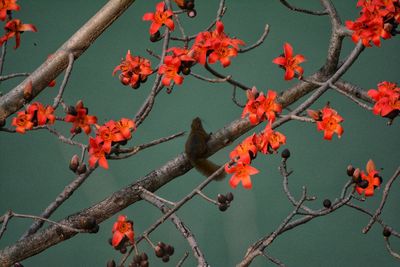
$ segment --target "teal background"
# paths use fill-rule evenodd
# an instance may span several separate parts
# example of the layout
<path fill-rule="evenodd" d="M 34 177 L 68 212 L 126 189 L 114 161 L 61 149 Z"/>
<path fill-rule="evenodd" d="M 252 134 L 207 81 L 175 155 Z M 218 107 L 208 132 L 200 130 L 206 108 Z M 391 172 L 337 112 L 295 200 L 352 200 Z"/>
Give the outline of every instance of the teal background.
<path fill-rule="evenodd" d="M 328 92 L 312 108 L 319 109 L 328 101 L 345 119 L 343 125 L 345 132 L 340 140 L 325 141 L 314 125 L 291 121 L 278 130 L 287 136 L 287 146 L 292 152 L 288 167 L 294 170 L 289 187 L 299 197 L 303 185 L 307 186 L 309 194 L 317 196 L 318 200 L 309 205 L 319 209 L 324 198 L 336 199 L 347 179 L 345 168 L 349 164 L 363 168 L 370 157 L 374 160 L 385 181 L 392 175 L 399 163 L 399 121 L 388 127 L 386 121 L 361 108 L 335 92 Z M 292 43 L 295 53 L 304 54 L 308 61 L 303 64 L 306 75 L 312 74 L 324 63 L 331 28 L 328 17 L 320 17 L 291 12 L 276 1 L 232 0 L 227 2 L 228 11 L 223 19 L 226 32 L 251 44 L 258 39 L 266 22 L 272 28 L 264 44 L 258 48 L 233 59 L 230 67 L 221 71 L 250 86 L 255 85 L 260 90 L 272 89 L 281 92 L 297 82 L 283 80 L 283 71 L 270 62 L 281 53 L 283 42 Z M 213 266 L 233 266 L 241 260 L 248 246 L 263 236 L 275 230 L 292 209 L 282 190 L 281 179 L 277 168 L 280 160 L 278 155 L 259 156 L 253 164 L 261 173 L 253 177 L 253 190 L 236 189 L 233 205 L 224 213 L 197 197 L 177 213 L 193 232 L 209 263 Z M 160 43 L 150 43 L 148 38 L 149 23 L 141 20 L 143 14 L 154 10 L 156 1 L 136 1 L 76 62 L 64 98 L 71 105 L 81 98 L 100 122 L 134 115 L 149 92 L 152 82 L 152 78 L 137 90 L 122 86 L 112 71 L 129 48 L 133 54 L 148 57 L 156 67 L 157 61 L 146 54 L 146 47 L 159 52 Z M 60 142 L 48 132 L 34 131 L 24 135 L 0 133 L 0 214 L 10 209 L 20 213 L 39 214 L 75 176 L 67 169 L 69 160 L 78 150 Z M 348 208 L 343 208 L 338 212 L 312 221 L 280 236 L 266 251 L 289 266 L 398 266 L 398 262 L 386 252 L 380 226 L 375 226 L 366 236 L 360 232 L 370 218 Z M 227 84 L 210 84 L 188 76 L 182 86 L 176 86 L 171 94 L 161 93 L 151 114 L 135 133 L 130 145 L 140 144 L 187 129 L 195 116 L 202 117 L 207 131 L 216 131 L 241 115 L 241 110 L 231 102 L 232 88 Z M 23 33 L 19 50 L 8 49 L 4 73 L 32 71 L 36 68 L 94 14 L 103 6 L 106 1 L 21 1 L 21 11 L 13 16 L 38 26 L 38 33 Z M 185 138 L 180 138 L 143 151 L 135 157 L 120 161 L 110 161 L 110 170 L 98 169 L 51 218 L 57 220 L 95 203 L 160 166 L 183 150 Z M 120 255 L 108 245 L 107 240 L 111 235 L 111 227 L 118 214 L 101 224 L 99 233 L 95 235 L 79 235 L 25 261 L 24 266 L 105 266 L 108 259 L 119 259 Z M 400 43 L 398 36 L 382 43 L 382 47 L 366 49 L 344 78 L 367 89 L 376 88 L 377 83 L 384 80 L 398 82 L 399 56 L 398 50 Z M 145 243 L 140 243 L 140 249 L 149 253 L 151 266 L 175 266 L 189 246 L 170 222 L 163 224 L 150 238 L 155 242 L 161 240 L 175 246 L 175 254 L 167 264 L 162 263 Z M 204 179 L 194 170 L 166 185 L 156 193 L 171 200 L 179 200 Z M 135 221 L 135 233 L 139 234 L 160 217 L 160 212 L 148 203 L 140 202 L 120 212 Z M 198 16 L 194 19 L 182 18 L 186 32 L 192 34 L 202 30 L 214 19 L 219 1 L 196 1 Z M 399 187 L 396 181 L 382 215 L 386 223 L 399 230 Z M 26 219 L 13 219 L 0 243 L 2 248 L 16 241 L 32 222 Z M 356 1 L 333 1 L 344 20 L 357 17 Z M 212 197 L 232 190 L 227 181 L 209 185 L 204 191 Z M 50 105 L 57 92 L 57 88 L 47 88 L 36 100 Z M 382 190 L 378 190 L 375 196 L 360 204 L 373 211 L 379 204 Z M 212 159 L 221 163 L 226 161 L 233 145 L 218 152 Z M 320 10 L 319 1 L 293 1 L 293 4 Z M 22 80 L 16 79 L 1 83 L 0 90 L 4 93 Z M 264 258 L 259 256 L 251 266 L 273 266 Z M 345 40 L 342 57 L 346 56 L 355 45 L 349 40 Z M 70 125 L 59 123 L 55 127 L 67 134 Z M 183 266 L 196 266 L 192 255 Z M 192 71 L 211 77 L 198 66 Z M 246 95 L 238 91 L 238 98 L 244 103 Z M 400 249 L 400 242 L 392 240 L 394 248 Z M 79 140 L 87 143 L 87 137 L 82 135 Z M 58 87 L 62 80 L 61 76 L 57 81 Z"/>

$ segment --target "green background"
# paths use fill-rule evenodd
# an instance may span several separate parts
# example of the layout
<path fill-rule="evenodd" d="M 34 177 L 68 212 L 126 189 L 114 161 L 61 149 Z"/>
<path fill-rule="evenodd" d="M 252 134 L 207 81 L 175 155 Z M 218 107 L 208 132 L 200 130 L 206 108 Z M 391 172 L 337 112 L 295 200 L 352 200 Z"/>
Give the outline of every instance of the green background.
<path fill-rule="evenodd" d="M 324 198 L 336 199 L 347 179 L 345 170 L 348 163 L 363 168 L 370 157 L 374 160 L 385 181 L 392 175 L 399 163 L 399 121 L 390 127 L 386 126 L 386 121 L 361 108 L 335 92 L 328 92 L 312 107 L 319 110 L 328 100 L 344 119 L 344 135 L 340 140 L 335 137 L 329 142 L 324 140 L 313 124 L 291 122 L 278 129 L 287 136 L 287 147 L 293 152 L 288 165 L 294 172 L 289 186 L 298 197 L 304 184 L 310 193 L 319 199 L 311 205 L 319 209 Z M 227 0 L 228 11 L 223 20 L 226 32 L 251 44 L 258 39 L 266 22 L 272 28 L 264 44 L 257 49 L 234 58 L 230 67 L 221 71 L 250 86 L 255 85 L 260 90 L 272 89 L 281 92 L 297 82 L 283 81 L 283 71 L 270 61 L 281 53 L 283 42 L 292 43 L 295 53 L 304 54 L 308 61 L 303 64 L 305 75 L 312 74 L 324 63 L 331 29 L 328 17 L 320 17 L 291 12 L 277 1 L 246 0 Z M 292 209 L 283 192 L 278 167 L 280 159 L 278 155 L 259 155 L 253 164 L 261 172 L 253 178 L 253 190 L 234 189 L 235 199 L 230 208 L 224 213 L 197 197 L 177 213 L 192 231 L 211 266 L 233 266 L 240 261 L 249 245 L 276 229 Z M 150 43 L 148 36 L 149 23 L 141 20 L 143 14 L 154 10 L 156 1 L 137 1 L 76 61 L 64 98 L 71 105 L 81 98 L 100 122 L 123 117 L 133 117 L 149 92 L 152 82 L 151 78 L 137 90 L 122 86 L 117 78 L 110 74 L 129 48 L 133 54 L 148 57 L 156 67 L 157 61 L 146 54 L 145 48 L 160 52 L 160 43 Z M 39 214 L 75 176 L 67 169 L 69 160 L 78 150 L 60 142 L 48 132 L 34 131 L 24 135 L 0 133 L 0 214 L 9 209 L 19 213 Z M 343 208 L 333 214 L 312 221 L 280 236 L 266 251 L 289 266 L 398 266 L 398 262 L 386 251 L 380 227 L 376 225 L 366 236 L 360 232 L 370 218 L 348 208 Z M 210 84 L 188 76 L 182 86 L 176 86 L 171 94 L 161 93 L 151 114 L 135 133 L 129 144 L 136 145 L 178 132 L 188 130 L 191 120 L 197 116 L 201 117 L 207 130 L 214 132 L 241 115 L 241 110 L 231 102 L 232 87 L 227 84 Z M 36 68 L 107 2 L 105 1 L 21 1 L 21 11 L 13 16 L 38 26 L 38 33 L 23 33 L 21 46 L 18 50 L 8 49 L 4 73 L 32 71 Z M 55 221 L 100 201 L 113 192 L 140 178 L 183 151 L 185 138 L 180 138 L 143 151 L 130 159 L 110 162 L 110 170 L 97 169 L 86 182 L 52 217 Z M 111 235 L 111 227 L 117 215 L 101 224 L 99 233 L 95 235 L 79 235 L 23 262 L 25 266 L 105 266 L 107 260 L 113 258 L 119 261 L 120 255 L 108 245 L 107 240 Z M 344 78 L 367 89 L 376 88 L 376 83 L 385 80 L 399 83 L 399 37 L 382 42 L 382 47 L 366 49 Z M 156 259 L 148 244 L 140 243 L 140 249 L 149 253 L 151 266 L 175 266 L 183 254 L 190 249 L 171 223 L 166 222 L 150 237 L 155 242 L 161 240 L 175 246 L 175 254 L 167 265 Z M 204 179 L 194 170 L 166 185 L 157 192 L 161 197 L 177 201 Z M 134 221 L 136 234 L 139 234 L 160 217 L 160 212 L 148 203 L 140 202 L 120 212 Z M 198 16 L 194 19 L 182 18 L 187 33 L 193 34 L 204 29 L 214 19 L 219 1 L 196 1 Z M 400 230 L 398 183 L 393 187 L 382 217 L 386 223 Z M 13 219 L 0 243 L 0 249 L 16 241 L 32 221 L 25 219 Z M 334 1 L 343 21 L 357 17 L 356 1 Z M 207 187 L 205 191 L 210 197 L 232 190 L 226 180 Z M 42 103 L 51 104 L 58 87 L 47 89 L 36 99 Z M 375 196 L 360 204 L 373 211 L 379 204 L 382 188 Z M 211 158 L 218 162 L 226 162 L 233 145 L 220 151 Z M 293 4 L 320 10 L 319 1 L 293 1 Z M 6 92 L 21 80 L 15 80 L 1 83 L 0 91 Z M 348 38 L 344 43 L 342 59 L 350 52 L 354 45 Z M 258 257 L 252 266 L 273 266 L 264 257 Z M 59 122 L 55 127 L 67 134 L 70 126 Z M 196 262 L 191 256 L 184 266 L 194 266 Z M 198 66 L 192 71 L 211 77 Z M 244 92 L 238 92 L 240 101 L 245 102 Z M 79 140 L 86 143 L 88 138 L 82 134 Z M 400 248 L 400 243 L 394 240 L 394 248 Z M 56 82 L 59 87 L 61 76 Z"/>

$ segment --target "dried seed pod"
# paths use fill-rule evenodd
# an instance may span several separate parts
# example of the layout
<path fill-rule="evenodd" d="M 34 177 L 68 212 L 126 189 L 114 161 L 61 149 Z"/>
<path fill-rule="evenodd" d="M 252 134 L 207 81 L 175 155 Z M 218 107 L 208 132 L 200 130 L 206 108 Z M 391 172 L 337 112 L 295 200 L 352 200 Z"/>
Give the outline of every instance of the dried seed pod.
<path fill-rule="evenodd" d="M 225 195 L 219 194 L 218 193 L 217 198 L 218 202 L 223 204 L 226 203 L 227 199 Z"/>
<path fill-rule="evenodd" d="M 76 172 L 79 166 L 79 156 L 75 154 L 76 155 L 73 155 L 70 161 L 69 168 L 74 172 Z"/>
<path fill-rule="evenodd" d="M 331 202 L 329 199 L 325 199 L 323 202 L 323 206 L 326 208 L 330 208 L 332 203 Z"/>
<path fill-rule="evenodd" d="M 281 157 L 285 159 L 288 159 L 290 156 L 291 155 L 289 150 L 288 149 L 284 149 L 281 153 Z"/>
<path fill-rule="evenodd" d="M 226 200 L 227 198 L 228 202 L 232 202 L 234 198 L 234 196 L 232 192 L 228 192 L 226 195 Z"/>

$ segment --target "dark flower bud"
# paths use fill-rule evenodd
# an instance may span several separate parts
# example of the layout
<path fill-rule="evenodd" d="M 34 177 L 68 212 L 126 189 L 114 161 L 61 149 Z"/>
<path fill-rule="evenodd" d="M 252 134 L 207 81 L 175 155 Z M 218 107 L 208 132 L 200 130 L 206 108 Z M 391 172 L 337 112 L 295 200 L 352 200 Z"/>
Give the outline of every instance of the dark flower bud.
<path fill-rule="evenodd" d="M 74 129 L 74 133 L 77 134 L 81 133 L 82 131 L 83 130 L 79 127 L 77 127 Z"/>
<path fill-rule="evenodd" d="M 348 165 L 347 170 L 347 175 L 351 177 L 352 176 L 353 176 L 355 170 L 353 166 L 352 165 Z"/>
<path fill-rule="evenodd" d="M 356 168 L 353 173 L 353 177 L 357 182 L 357 180 L 360 176 L 361 172 L 359 168 Z"/>
<path fill-rule="evenodd" d="M 69 167 L 73 172 L 77 172 L 76 171 L 79 166 L 79 156 L 75 154 L 76 155 L 73 155 L 70 161 Z"/>
<path fill-rule="evenodd" d="M 227 204 L 220 204 L 219 206 L 219 210 L 223 212 L 227 210 L 228 206 Z"/>
<path fill-rule="evenodd" d="M 164 255 L 162 258 L 163 263 L 164 262 L 168 262 L 169 260 L 169 256 L 168 255 Z"/>
<path fill-rule="evenodd" d="M 78 174 L 82 174 L 85 173 L 87 168 L 86 169 L 86 164 L 82 163 L 84 164 L 79 165 L 79 167 L 77 169 Z"/>
<path fill-rule="evenodd" d="M 227 197 L 221 194 L 218 194 L 217 197 L 218 202 L 221 203 L 225 203 L 227 199 L 225 198 Z"/>
<path fill-rule="evenodd" d="M 229 202 L 233 201 L 234 197 L 233 193 L 231 192 L 230 192 L 226 194 L 226 198 L 228 201 Z"/>
<path fill-rule="evenodd" d="M 155 255 L 160 258 L 164 256 L 165 252 L 164 252 L 163 248 L 158 245 L 157 245 L 154 250 L 155 250 Z"/>
<path fill-rule="evenodd" d="M 290 151 L 288 149 L 284 149 L 281 153 L 281 157 L 285 159 L 288 159 L 290 156 Z"/>
<path fill-rule="evenodd" d="M 171 256 L 174 254 L 174 247 L 170 245 L 167 245 L 165 249 L 166 253 Z"/>
<path fill-rule="evenodd" d="M 68 106 L 66 112 L 71 115 L 76 116 L 77 114 L 77 112 L 74 106 Z"/>
<path fill-rule="evenodd" d="M 329 199 L 325 199 L 323 202 L 323 206 L 328 209 L 329 208 L 330 208 L 332 203 L 331 202 Z"/>
<path fill-rule="evenodd" d="M 186 9 L 191 10 L 193 10 L 195 6 L 194 1 L 192 0 L 193 1 L 188 0 L 187 2 L 186 0 L 186 6 L 185 4 L 186 8 Z"/>
<path fill-rule="evenodd" d="M 150 41 L 153 42 L 157 42 L 160 38 L 160 32 L 158 31 L 155 33 L 150 35 Z"/>
<path fill-rule="evenodd" d="M 383 229 L 383 236 L 388 237 L 391 235 L 391 231 L 390 228 L 386 227 Z"/>

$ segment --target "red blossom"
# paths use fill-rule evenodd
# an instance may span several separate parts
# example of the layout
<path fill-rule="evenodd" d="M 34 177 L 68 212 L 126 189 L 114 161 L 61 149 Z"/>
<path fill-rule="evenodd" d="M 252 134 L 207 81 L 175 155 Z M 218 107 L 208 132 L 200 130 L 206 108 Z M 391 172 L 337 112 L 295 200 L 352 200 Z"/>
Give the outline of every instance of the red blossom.
<path fill-rule="evenodd" d="M 121 71 L 119 78 L 122 84 L 127 85 L 129 84 L 132 88 L 137 88 L 141 81 L 143 83 L 152 72 L 151 66 L 151 62 L 149 60 L 139 56 L 132 56 L 128 49 L 125 59 L 121 59 L 121 64 L 116 67 L 113 72 L 114 76 L 117 71 Z"/>
<path fill-rule="evenodd" d="M 116 122 L 112 120 L 108 121 L 104 125 L 100 126 L 97 125 L 96 139 L 98 139 L 98 143 L 103 143 L 102 146 L 103 147 L 105 151 L 110 151 L 112 143 L 118 142 L 124 140 L 124 138 L 120 132 L 116 125 Z"/>
<path fill-rule="evenodd" d="M 12 125 L 16 127 L 16 131 L 19 133 L 23 134 L 27 131 L 25 130 L 30 130 L 33 128 L 34 124 L 32 121 L 33 117 L 33 115 L 25 112 L 26 111 L 21 111 L 17 113 L 17 117 L 14 117 L 12 121 Z"/>
<path fill-rule="evenodd" d="M 400 89 L 395 82 L 393 83 L 385 81 L 378 84 L 378 90 L 372 89 L 368 91 L 368 95 L 376 102 L 373 108 L 373 113 L 377 115 L 386 116 L 390 117 L 391 114 L 395 114 L 399 113 L 400 109 Z"/>
<path fill-rule="evenodd" d="M 171 81 L 175 81 L 174 82 L 179 85 L 183 83 L 183 77 L 179 75 L 180 68 L 181 64 L 181 62 L 178 57 L 168 56 L 170 55 L 164 57 L 164 64 L 160 66 L 158 72 L 159 74 L 163 74 L 162 82 L 164 86 L 170 86 Z"/>
<path fill-rule="evenodd" d="M 131 131 L 135 130 L 136 128 L 135 122 L 133 120 L 125 118 L 122 118 L 121 120 L 116 123 L 116 127 L 120 133 L 121 133 L 125 140 L 129 140 L 131 137 Z"/>
<path fill-rule="evenodd" d="M 54 108 L 51 106 L 44 107 L 41 103 L 37 102 L 33 102 L 35 103 L 30 104 L 27 110 L 27 112 L 33 116 L 33 121 L 37 121 L 37 125 L 54 124 L 56 118 L 54 114 Z"/>
<path fill-rule="evenodd" d="M 3 0 L 1 1 L 0 2 L 0 20 L 4 21 L 6 19 L 7 15 L 7 11 L 13 11 L 11 10 L 18 11 L 20 10 L 20 6 L 15 2 L 18 0 Z"/>
<path fill-rule="evenodd" d="M 217 21 L 215 30 L 211 32 L 200 32 L 197 36 L 193 45 L 194 55 L 196 59 L 200 64 L 204 65 L 206 62 L 207 54 L 209 54 L 208 61 L 211 65 L 212 64 L 219 61 L 224 68 L 230 65 L 230 58 L 237 56 L 238 51 L 240 45 L 244 45 L 244 43 L 241 39 L 231 38 L 224 32 L 224 26 L 221 21 Z"/>
<path fill-rule="evenodd" d="M 14 48 L 15 49 L 17 49 L 20 45 L 20 36 L 22 32 L 29 31 L 37 32 L 37 31 L 36 27 L 32 24 L 22 24 L 21 20 L 17 19 L 13 19 L 13 20 L 8 21 L 4 27 L 6 31 L 5 35 L 3 35 L 0 39 L 0 45 L 1 45 L 6 41 L 14 37 L 15 35 L 16 44 Z"/>
<path fill-rule="evenodd" d="M 99 138 L 95 138 L 89 137 L 89 156 L 90 154 L 89 162 L 89 166 L 93 169 L 98 161 L 99 165 L 105 169 L 108 169 L 108 163 L 106 159 L 106 155 L 110 153 L 111 149 L 111 147 L 105 146 L 104 145 L 103 141 Z"/>
<path fill-rule="evenodd" d="M 248 164 L 246 164 L 242 162 L 238 162 L 232 166 L 229 166 L 229 164 L 225 165 L 225 171 L 229 174 L 233 174 L 229 182 L 232 188 L 236 188 L 239 183 L 241 182 L 244 188 L 247 189 L 251 189 L 252 187 L 252 183 L 249 175 L 253 175 L 258 173 L 259 171 L 255 168 Z"/>
<path fill-rule="evenodd" d="M 273 60 L 272 62 L 276 64 L 281 66 L 285 70 L 285 74 L 284 79 L 286 80 L 290 80 L 294 78 L 296 74 L 300 77 L 302 76 L 304 71 L 302 67 L 298 65 L 306 60 L 304 56 L 299 54 L 294 56 L 293 55 L 293 50 L 292 46 L 288 43 L 284 43 L 284 52 L 283 56 L 278 57 Z"/>
<path fill-rule="evenodd" d="M 273 131 L 269 122 L 263 132 L 259 135 L 257 135 L 256 142 L 259 151 L 260 151 L 265 154 L 269 153 L 271 150 L 276 151 L 282 145 L 286 143 L 286 137 L 282 134 L 276 131 Z"/>
<path fill-rule="evenodd" d="M 233 150 L 230 154 L 230 158 L 233 160 L 237 162 L 242 162 L 246 164 L 250 164 L 252 158 L 255 158 L 257 153 L 257 148 L 255 144 L 255 134 L 252 134 L 254 135 L 248 137 Z"/>
<path fill-rule="evenodd" d="M 71 133 L 75 133 L 81 131 L 79 130 L 83 130 L 87 135 L 91 132 L 91 128 L 90 125 L 97 123 L 97 118 L 96 116 L 88 115 L 87 112 L 87 108 L 85 108 L 82 101 L 78 101 L 76 105 L 73 109 L 71 113 L 67 114 L 64 120 L 67 122 L 72 122 L 73 126 L 70 131 Z"/>
<path fill-rule="evenodd" d="M 173 12 L 170 10 L 165 10 L 165 2 L 161 2 L 156 5 L 156 9 L 155 13 L 145 13 L 142 19 L 148 21 L 152 21 L 152 23 L 149 30 L 150 34 L 155 34 L 164 24 L 168 27 L 170 31 L 174 31 L 174 23 L 172 19 L 170 18 L 173 16 Z"/>
<path fill-rule="evenodd" d="M 249 113 L 249 119 L 252 124 L 257 124 L 267 119 L 272 123 L 276 117 L 276 113 L 279 113 L 283 110 L 280 104 L 275 101 L 277 96 L 276 91 L 268 90 L 266 97 L 262 92 L 258 92 L 254 86 L 252 89 L 247 91 L 247 95 L 248 101 L 242 113 L 242 119 Z"/>
<path fill-rule="evenodd" d="M 360 187 L 359 185 L 356 185 L 356 191 L 360 194 L 364 193 L 365 197 L 369 197 L 374 195 L 374 190 L 381 185 L 381 179 L 379 178 L 378 171 L 376 170 L 374 162 L 370 159 L 366 165 L 366 172 L 368 173 L 364 173 L 364 171 L 361 172 L 361 180 L 363 181 L 367 181 L 367 186 Z"/>
<path fill-rule="evenodd" d="M 343 133 L 343 128 L 340 124 L 343 120 L 343 119 L 335 110 L 331 108 L 327 105 L 322 110 L 318 111 L 308 110 L 308 114 L 315 120 L 316 120 L 317 128 L 320 131 L 324 131 L 324 139 L 329 140 L 331 140 L 334 133 L 338 135 L 339 139 Z"/>
<path fill-rule="evenodd" d="M 113 247 L 117 247 L 125 237 L 129 240 L 132 245 L 134 242 L 134 236 L 133 223 L 132 221 L 128 221 L 126 216 L 124 215 L 119 215 L 118 218 L 117 222 L 114 223 L 112 230 L 113 235 L 112 238 L 112 245 Z"/>

